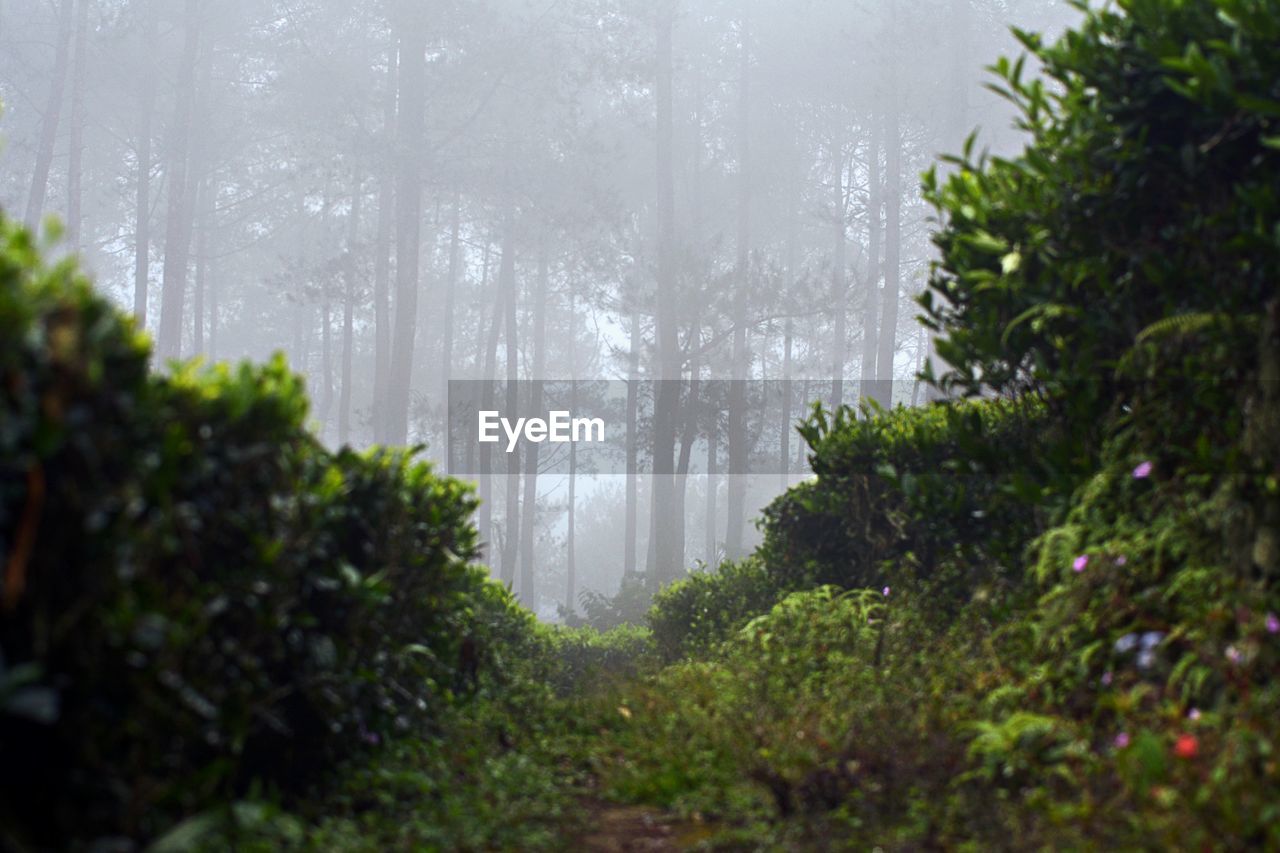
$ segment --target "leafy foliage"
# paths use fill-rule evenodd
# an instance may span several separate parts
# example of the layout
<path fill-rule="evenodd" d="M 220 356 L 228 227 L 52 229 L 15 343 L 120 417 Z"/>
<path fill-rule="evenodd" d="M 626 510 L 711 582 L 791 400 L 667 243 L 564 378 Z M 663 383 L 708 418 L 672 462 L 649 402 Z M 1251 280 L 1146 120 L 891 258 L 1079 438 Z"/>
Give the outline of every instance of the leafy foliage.
<path fill-rule="evenodd" d="M 0 552 L 6 556 L 0 647 L 13 673 L 0 727 L 0 757 L 6 820 L 44 845 L 117 833 L 146 839 L 177 818 L 262 785 L 286 795 L 306 792 L 335 764 L 384 740 L 428 727 L 456 689 L 462 643 L 486 658 L 486 677 L 503 677 L 497 649 L 531 628 L 531 619 L 469 563 L 476 550 L 468 489 L 397 452 L 325 452 L 303 427 L 307 403 L 300 383 L 279 359 L 261 367 L 177 366 L 169 376 L 148 376 L 146 346 L 128 322 L 95 295 L 69 262 L 47 269 L 25 231 L 4 223 L 0 267 L 0 484 Z M 56 696 L 57 716 L 30 713 L 32 697 Z"/>
<path fill-rule="evenodd" d="M 696 572 L 660 591 L 654 598 L 648 617 L 659 655 L 668 662 L 706 653 L 752 618 L 769 610 L 782 593 L 760 559 L 752 558 L 738 562 L 726 561 L 715 569 Z"/>
<path fill-rule="evenodd" d="M 1045 519 L 1036 506 L 1048 477 L 1034 462 L 1045 431 L 1042 407 L 1030 402 L 995 400 L 886 412 L 867 407 L 860 415 L 847 406 L 831 415 L 817 407 L 800 431 L 812 450 L 811 458 L 816 478 L 788 492 L 766 510 L 762 557 L 780 590 L 816 584 L 877 588 L 915 578 L 931 583 L 940 604 L 963 601 L 977 587 L 1018 578 L 1024 545 Z"/>

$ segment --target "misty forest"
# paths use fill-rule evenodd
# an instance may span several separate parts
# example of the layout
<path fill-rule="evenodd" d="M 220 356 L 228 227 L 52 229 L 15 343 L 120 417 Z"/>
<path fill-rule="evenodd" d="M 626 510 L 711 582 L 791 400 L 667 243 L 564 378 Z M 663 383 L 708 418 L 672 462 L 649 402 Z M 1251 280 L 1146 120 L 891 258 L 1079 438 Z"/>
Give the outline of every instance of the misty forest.
<path fill-rule="evenodd" d="M 1280 0 L 0 0 L 0 850 L 427 850 L 1260 849 L 1280 846 L 1280 278 Z M 487 413 L 527 425 L 484 438 Z"/>

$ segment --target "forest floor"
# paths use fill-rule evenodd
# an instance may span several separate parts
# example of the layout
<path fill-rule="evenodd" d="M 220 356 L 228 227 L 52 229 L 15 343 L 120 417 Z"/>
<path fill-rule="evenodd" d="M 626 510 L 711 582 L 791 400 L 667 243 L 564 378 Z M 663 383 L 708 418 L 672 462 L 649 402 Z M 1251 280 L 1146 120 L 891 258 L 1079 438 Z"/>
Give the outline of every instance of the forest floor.
<path fill-rule="evenodd" d="M 712 837 L 715 828 L 704 822 L 684 821 L 655 809 L 639 806 L 623 806 L 585 797 L 581 804 L 584 810 L 585 833 L 577 839 L 574 848 L 592 853 L 641 853 L 646 850 L 658 853 L 689 850 Z"/>

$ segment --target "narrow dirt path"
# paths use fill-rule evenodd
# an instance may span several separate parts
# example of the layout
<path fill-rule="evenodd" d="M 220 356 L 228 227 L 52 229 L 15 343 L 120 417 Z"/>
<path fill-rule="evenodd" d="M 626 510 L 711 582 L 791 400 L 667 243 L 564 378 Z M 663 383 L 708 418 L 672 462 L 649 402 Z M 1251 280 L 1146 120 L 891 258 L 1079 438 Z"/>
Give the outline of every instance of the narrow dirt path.
<path fill-rule="evenodd" d="M 589 799 L 582 802 L 588 814 L 586 832 L 578 841 L 577 849 L 594 853 L 667 853 L 690 850 L 713 834 L 713 830 L 708 824 L 679 820 L 654 809 L 640 806 L 620 806 L 597 800 Z"/>

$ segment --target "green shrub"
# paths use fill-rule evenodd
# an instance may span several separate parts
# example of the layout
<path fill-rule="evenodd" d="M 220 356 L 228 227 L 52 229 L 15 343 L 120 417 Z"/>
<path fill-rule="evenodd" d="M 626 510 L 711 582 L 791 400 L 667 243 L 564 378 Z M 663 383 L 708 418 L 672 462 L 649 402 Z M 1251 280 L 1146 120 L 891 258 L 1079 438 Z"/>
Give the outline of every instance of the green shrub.
<path fill-rule="evenodd" d="M 469 561 L 474 556 L 473 501 L 465 485 L 441 478 L 403 452 L 326 452 L 304 429 L 307 405 L 301 382 L 278 359 L 262 367 L 179 367 L 169 376 L 147 376 L 147 349 L 130 323 L 95 295 L 70 263 L 45 268 L 27 233 L 6 223 L 0 225 L 0 547 L 6 562 L 0 618 L 0 655 L 37 697 L 56 696 L 57 714 L 14 713 L 11 700 L 0 717 L 0 818 L 33 844 L 59 846 L 109 835 L 149 838 L 176 819 L 238 796 L 256 785 L 289 797 L 317 786 L 328 768 L 390 737 L 424 730 L 455 690 L 471 688 L 479 675 L 515 676 L 518 664 L 501 660 L 503 647 L 531 633 L 532 625 Z"/>
<path fill-rule="evenodd" d="M 846 588 L 891 586 L 913 578 L 929 584 L 939 606 L 960 604 L 978 587 L 1019 577 L 1023 548 L 1045 519 L 1038 507 L 1045 479 L 1035 460 L 1045 425 L 1040 405 L 1030 402 L 995 400 L 941 404 L 919 409 L 864 409 L 861 418 L 847 406 L 831 416 L 817 407 L 800 432 L 810 446 L 815 479 L 793 488 L 765 510 L 765 542 L 760 552 L 779 590 L 829 583 Z"/>
<path fill-rule="evenodd" d="M 1087 472 L 1108 418 L 1132 403 L 1135 390 L 1117 369 L 1138 339 L 1198 325 L 1211 328 L 1253 314 L 1275 294 L 1280 248 L 1274 229 L 1280 214 L 1280 94 L 1275 85 L 1280 76 L 1280 8 L 1275 0 L 1123 0 L 1089 11 L 1081 25 L 1051 45 L 1030 32 L 1017 35 L 1046 76 L 1024 76 L 1025 60 L 998 62 L 999 89 L 1018 109 L 1032 141 L 1020 155 L 1009 159 L 965 156 L 946 180 L 927 174 L 924 189 L 945 223 L 934 239 L 942 255 L 922 301 L 932 327 L 940 331 L 937 350 L 950 367 L 943 384 L 958 390 L 1041 388 L 1058 419 L 1069 425 L 1061 462 Z M 1226 379 L 1212 362 L 1192 361 L 1183 394 Z"/>
<path fill-rule="evenodd" d="M 573 628 L 559 626 L 547 627 L 554 663 L 550 681 L 556 691 L 562 695 L 580 693 L 607 680 L 619 681 L 634 677 L 642 670 L 653 656 L 653 636 L 647 628 L 631 625 L 621 625 L 603 633 L 591 627 Z"/>
<path fill-rule="evenodd" d="M 654 597 L 648 618 L 657 650 L 662 659 L 669 662 L 706 653 L 755 616 L 768 611 L 783 593 L 759 559 L 752 558 L 737 562 L 728 561 L 713 569 L 695 572 L 663 589 Z"/>

